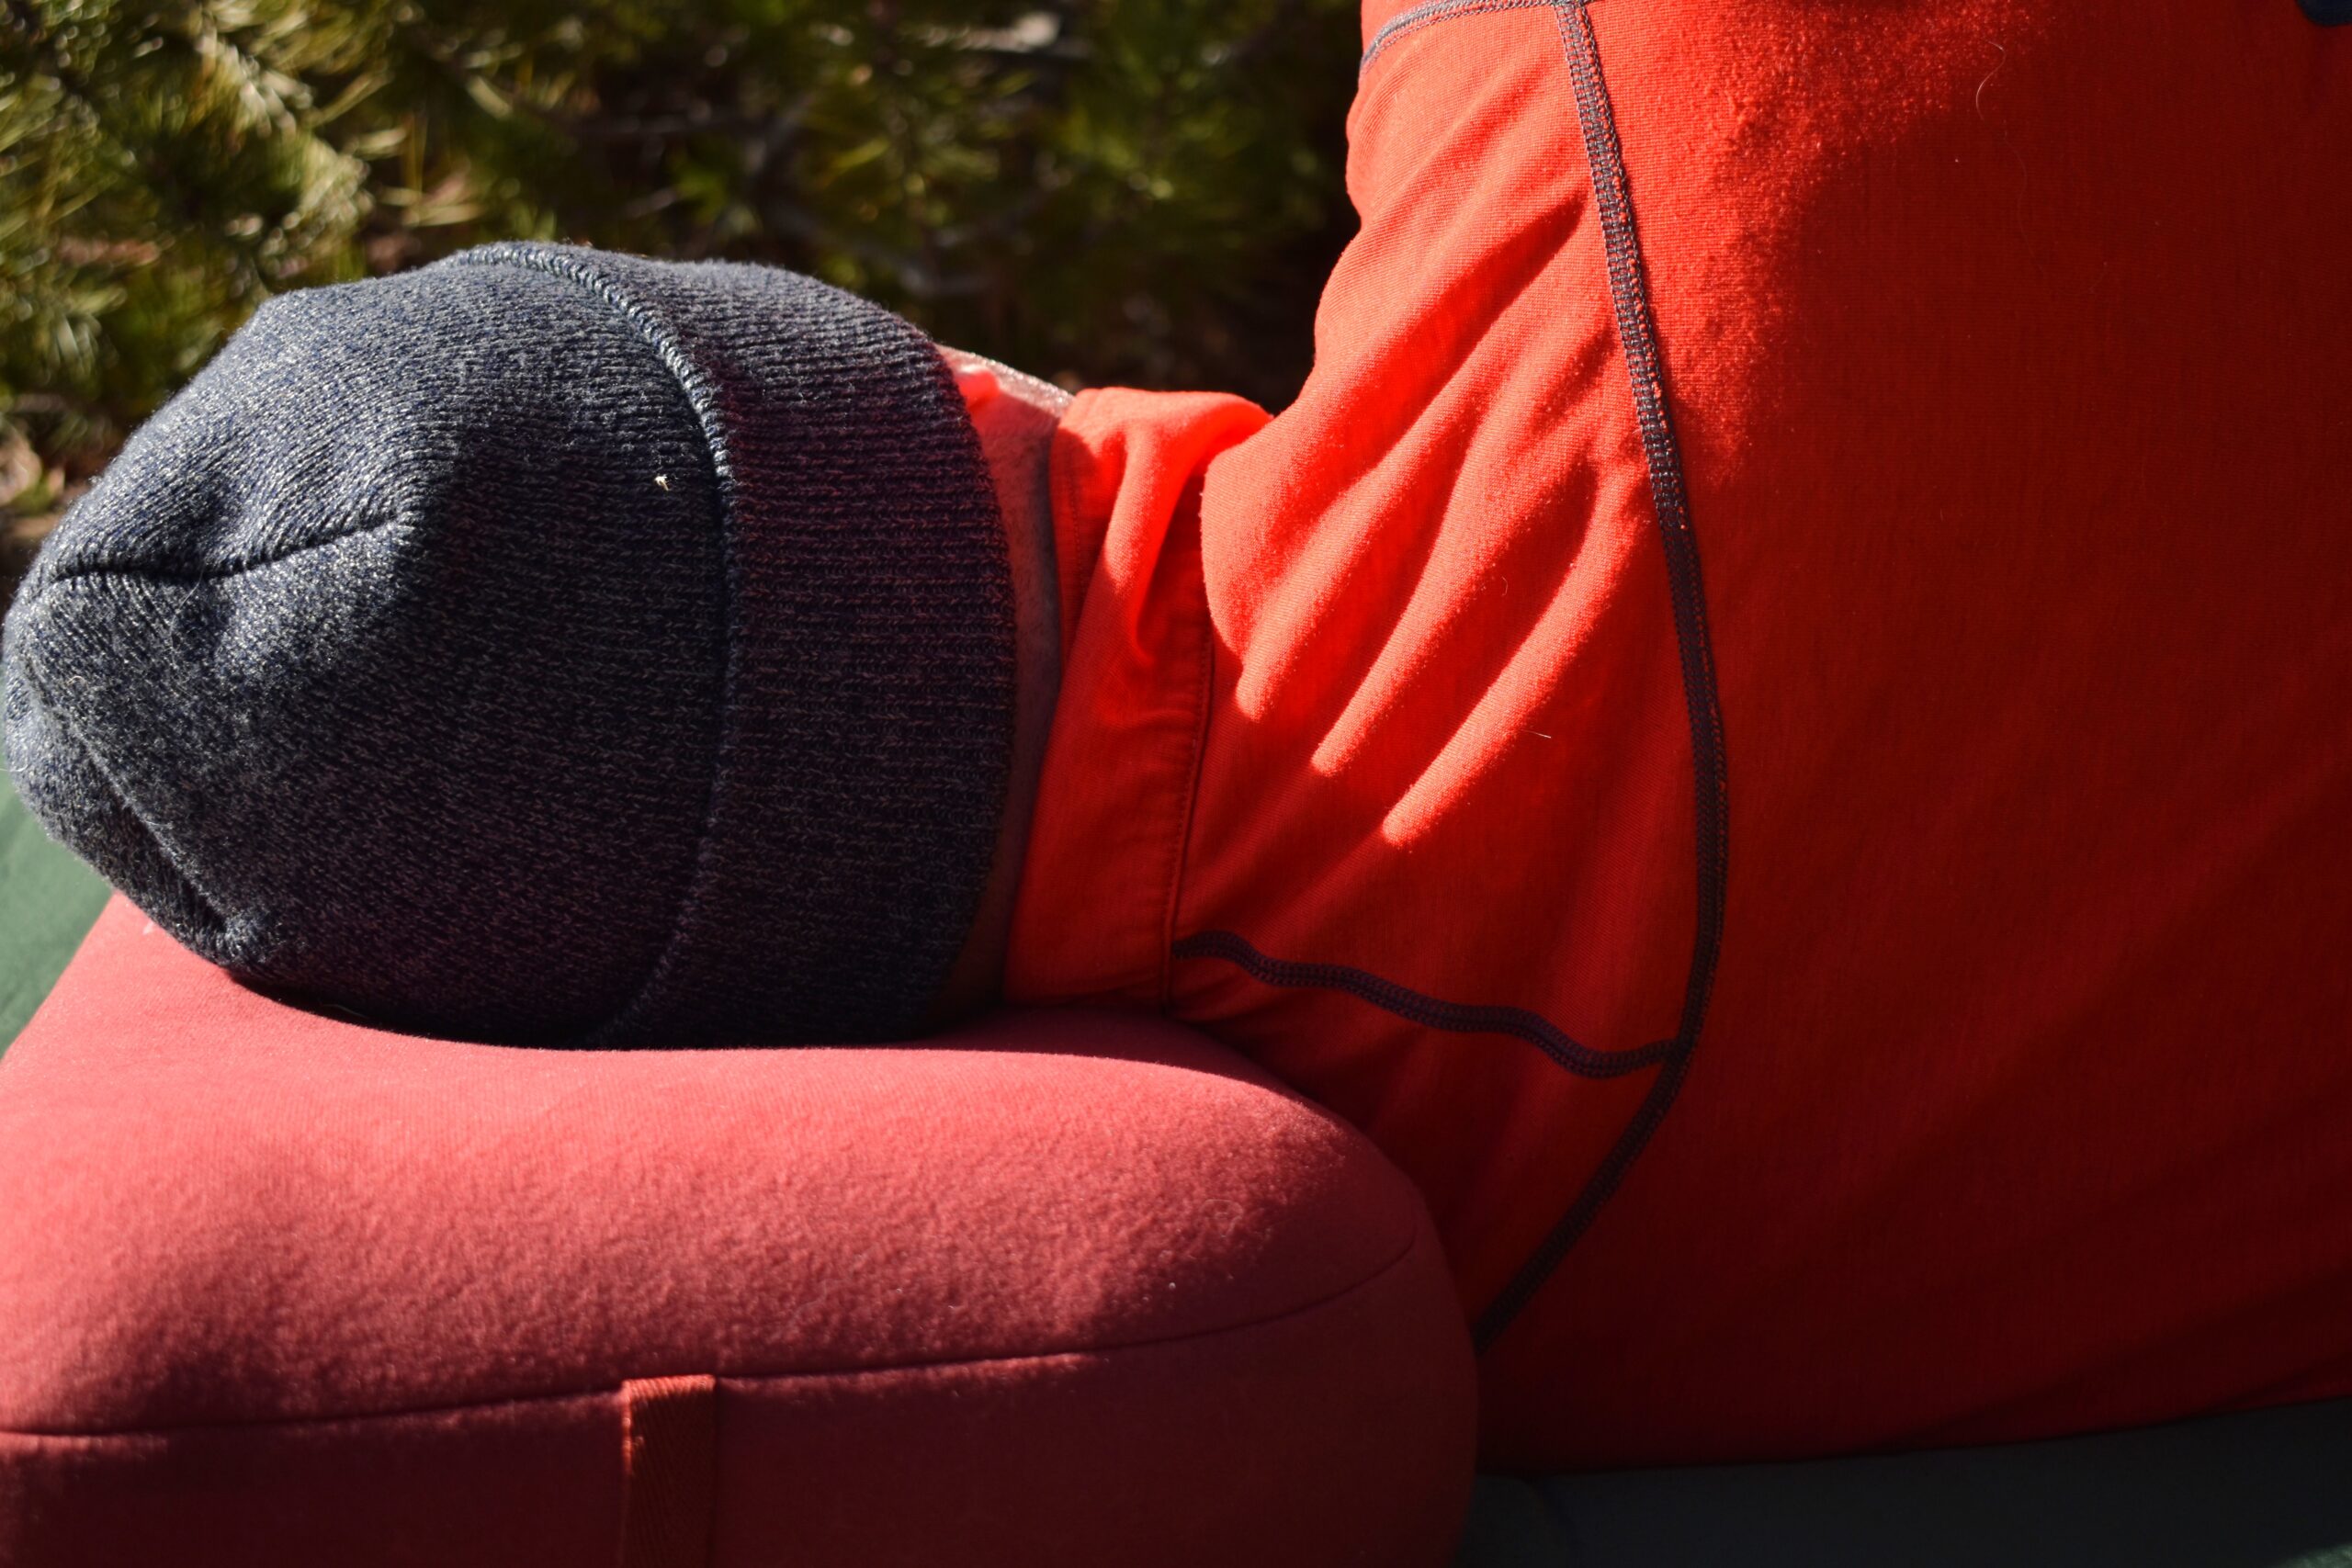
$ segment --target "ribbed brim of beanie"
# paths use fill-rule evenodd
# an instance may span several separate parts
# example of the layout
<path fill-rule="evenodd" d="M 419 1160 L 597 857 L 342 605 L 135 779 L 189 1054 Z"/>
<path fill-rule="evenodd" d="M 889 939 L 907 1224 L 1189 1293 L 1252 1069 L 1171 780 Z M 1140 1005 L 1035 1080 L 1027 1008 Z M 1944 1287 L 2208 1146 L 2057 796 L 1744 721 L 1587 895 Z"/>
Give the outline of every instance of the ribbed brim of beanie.
<path fill-rule="evenodd" d="M 398 1025 L 471 1037 L 573 1044 L 779 1043 L 894 1039 L 913 1030 L 968 934 L 1000 828 L 1012 726 L 1014 628 L 1003 530 L 978 442 L 936 347 L 891 313 L 791 272 L 727 264 L 669 264 L 551 244 L 476 249 L 413 275 L 282 296 L 141 432 L 45 545 L 6 625 L 9 767 L 36 814 L 182 941 L 251 981 Z"/>

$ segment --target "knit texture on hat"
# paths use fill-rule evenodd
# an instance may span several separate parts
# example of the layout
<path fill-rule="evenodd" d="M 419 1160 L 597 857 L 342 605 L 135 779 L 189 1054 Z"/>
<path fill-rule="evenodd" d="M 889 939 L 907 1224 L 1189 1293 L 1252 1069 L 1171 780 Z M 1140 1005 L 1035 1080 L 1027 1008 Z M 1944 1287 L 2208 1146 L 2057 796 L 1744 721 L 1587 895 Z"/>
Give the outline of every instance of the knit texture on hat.
<path fill-rule="evenodd" d="M 491 1039 L 595 1045 L 876 1040 L 910 1032 L 967 935 L 999 830 L 1012 723 L 1014 625 L 1002 527 L 978 442 L 936 348 L 892 314 L 790 272 L 723 264 L 671 265 L 565 247 L 517 243 L 476 250 L 415 274 L 276 299 L 133 440 L 46 544 L 6 623 L 6 747 L 19 791 L 46 823 L 184 942 L 250 981 L 403 1026 Z"/>

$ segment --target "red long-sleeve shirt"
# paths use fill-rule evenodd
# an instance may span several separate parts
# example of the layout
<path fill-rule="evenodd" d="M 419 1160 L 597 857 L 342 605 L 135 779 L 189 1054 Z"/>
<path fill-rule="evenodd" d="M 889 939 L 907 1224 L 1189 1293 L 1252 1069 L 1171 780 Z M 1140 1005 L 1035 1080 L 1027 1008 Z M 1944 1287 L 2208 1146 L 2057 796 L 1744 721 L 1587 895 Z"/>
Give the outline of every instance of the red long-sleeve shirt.
<path fill-rule="evenodd" d="M 1348 178 L 1363 226 L 1327 288 L 1312 379 L 1279 419 L 1225 397 L 1089 392 L 1069 411 L 1053 458 L 1067 668 L 1012 935 L 1012 995 L 1159 1006 L 1236 1044 L 1362 1124 L 1427 1193 L 1483 1341 L 1489 1459 L 1549 1465 L 1685 1461 L 2022 1437 L 2352 1389 L 2352 29 L 2319 28 L 2290 0 L 1971 0 L 1927 9 L 1836 0 L 1370 3 Z"/>

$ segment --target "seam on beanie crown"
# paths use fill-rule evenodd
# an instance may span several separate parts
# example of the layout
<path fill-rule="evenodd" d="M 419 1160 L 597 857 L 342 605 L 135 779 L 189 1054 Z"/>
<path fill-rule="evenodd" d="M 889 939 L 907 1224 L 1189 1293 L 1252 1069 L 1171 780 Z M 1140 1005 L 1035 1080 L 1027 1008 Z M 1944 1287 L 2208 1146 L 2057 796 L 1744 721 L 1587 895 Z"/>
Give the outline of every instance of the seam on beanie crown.
<path fill-rule="evenodd" d="M 675 380 L 699 426 L 714 474 L 719 514 L 717 521 L 726 586 L 721 620 L 724 637 L 718 724 L 694 853 L 660 953 L 630 995 L 605 1020 L 583 1032 L 574 1043 L 598 1045 L 626 1027 L 668 972 L 688 927 L 687 912 L 707 878 L 718 811 L 718 784 L 739 714 L 741 633 L 739 617 L 741 590 L 736 481 L 711 379 L 658 315 L 605 275 L 564 254 L 538 246 L 509 243 L 462 253 L 443 265 L 517 266 L 561 279 L 596 297 L 638 331 Z"/>
<path fill-rule="evenodd" d="M 200 582 L 223 581 L 277 565 L 303 554 L 388 528 L 413 525 L 415 520 L 399 512 L 357 522 L 323 536 L 292 544 L 272 552 L 243 559 L 232 559 L 209 567 L 178 569 L 130 562 L 92 561 L 56 568 L 27 590 L 34 597 L 83 579 L 115 578 L 167 582 Z"/>
<path fill-rule="evenodd" d="M 17 674 L 23 679 L 52 721 L 79 752 L 108 796 L 137 826 L 154 852 L 155 864 L 169 874 L 192 905 L 209 917 L 219 953 L 206 955 L 222 963 L 227 958 L 227 937 L 232 923 L 224 908 L 189 876 L 149 818 L 134 802 L 101 752 L 47 689 L 37 670 L 38 659 L 28 648 L 15 660 Z"/>

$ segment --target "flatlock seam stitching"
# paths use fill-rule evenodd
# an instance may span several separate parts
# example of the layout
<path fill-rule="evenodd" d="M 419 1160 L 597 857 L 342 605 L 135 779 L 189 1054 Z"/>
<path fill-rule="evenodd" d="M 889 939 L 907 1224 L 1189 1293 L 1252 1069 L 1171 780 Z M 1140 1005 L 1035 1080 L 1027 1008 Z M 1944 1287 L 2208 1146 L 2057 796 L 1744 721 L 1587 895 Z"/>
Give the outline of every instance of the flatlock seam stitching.
<path fill-rule="evenodd" d="M 1351 965 L 1295 964 L 1267 957 L 1235 932 L 1206 931 L 1172 944 L 1171 958 L 1222 958 L 1265 984 L 1338 989 L 1427 1028 L 1509 1033 L 1536 1044 L 1559 1065 L 1583 1077 L 1612 1077 L 1655 1064 L 1660 1070 L 1640 1106 L 1566 1210 L 1476 1321 L 1473 1338 L 1482 1353 L 1509 1326 L 1586 1232 L 1668 1113 L 1679 1092 L 1705 1019 L 1721 946 L 1727 878 L 1727 773 L 1718 694 L 1697 550 L 1665 384 L 1665 372 L 1618 137 L 1585 0 L 1438 0 L 1396 17 L 1377 33 L 1360 62 L 1360 72 L 1396 37 L 1453 17 L 1544 6 L 1552 10 L 1571 80 L 1603 242 L 1614 320 L 1632 390 L 1661 550 L 1665 555 L 1691 746 L 1698 892 L 1693 950 L 1676 1036 L 1624 1052 L 1592 1052 L 1525 1009 L 1446 1004 Z"/>
<path fill-rule="evenodd" d="M 1564 1069 L 1580 1077 L 1608 1080 L 1669 1060 L 1680 1044 L 1671 1039 L 1618 1051 L 1583 1045 L 1537 1013 L 1513 1006 L 1454 1003 L 1433 998 L 1363 969 L 1343 964 L 1287 961 L 1268 956 L 1235 931 L 1206 930 L 1174 943 L 1170 956 L 1187 959 L 1217 959 L 1233 964 L 1259 982 L 1274 987 L 1338 990 L 1416 1024 L 1447 1032 L 1506 1034 L 1535 1045 Z"/>
<path fill-rule="evenodd" d="M 1434 0 L 1395 17 L 1378 30 L 1359 59 L 1359 77 L 1389 44 L 1400 38 L 1431 24 L 1462 17 L 1528 9 L 1549 8 L 1558 4 L 1558 0 Z"/>
<path fill-rule="evenodd" d="M 1585 0 L 1558 0 L 1555 15 L 1570 62 L 1603 225 L 1615 315 L 1625 355 L 1652 492 L 1655 519 L 1668 570 L 1691 747 L 1698 884 L 1698 923 L 1679 1038 L 1694 1043 L 1703 1025 L 1722 939 L 1727 881 L 1728 780 L 1722 719 L 1699 554 L 1666 383 L 1666 368 L 1611 108 Z"/>
<path fill-rule="evenodd" d="M 1698 893 L 1692 957 L 1674 1048 L 1642 1104 L 1577 1197 L 1476 1322 L 1475 1341 L 1483 1351 L 1508 1327 L 1589 1228 L 1665 1117 L 1680 1090 L 1702 1029 L 1721 947 L 1727 877 L 1727 774 L 1720 709 L 1697 548 L 1665 383 L 1665 367 L 1613 114 L 1585 0 L 1557 0 L 1553 12 L 1570 74 L 1603 241 L 1615 321 L 1632 389 L 1652 496 L 1654 519 L 1666 562 L 1690 735 Z"/>

